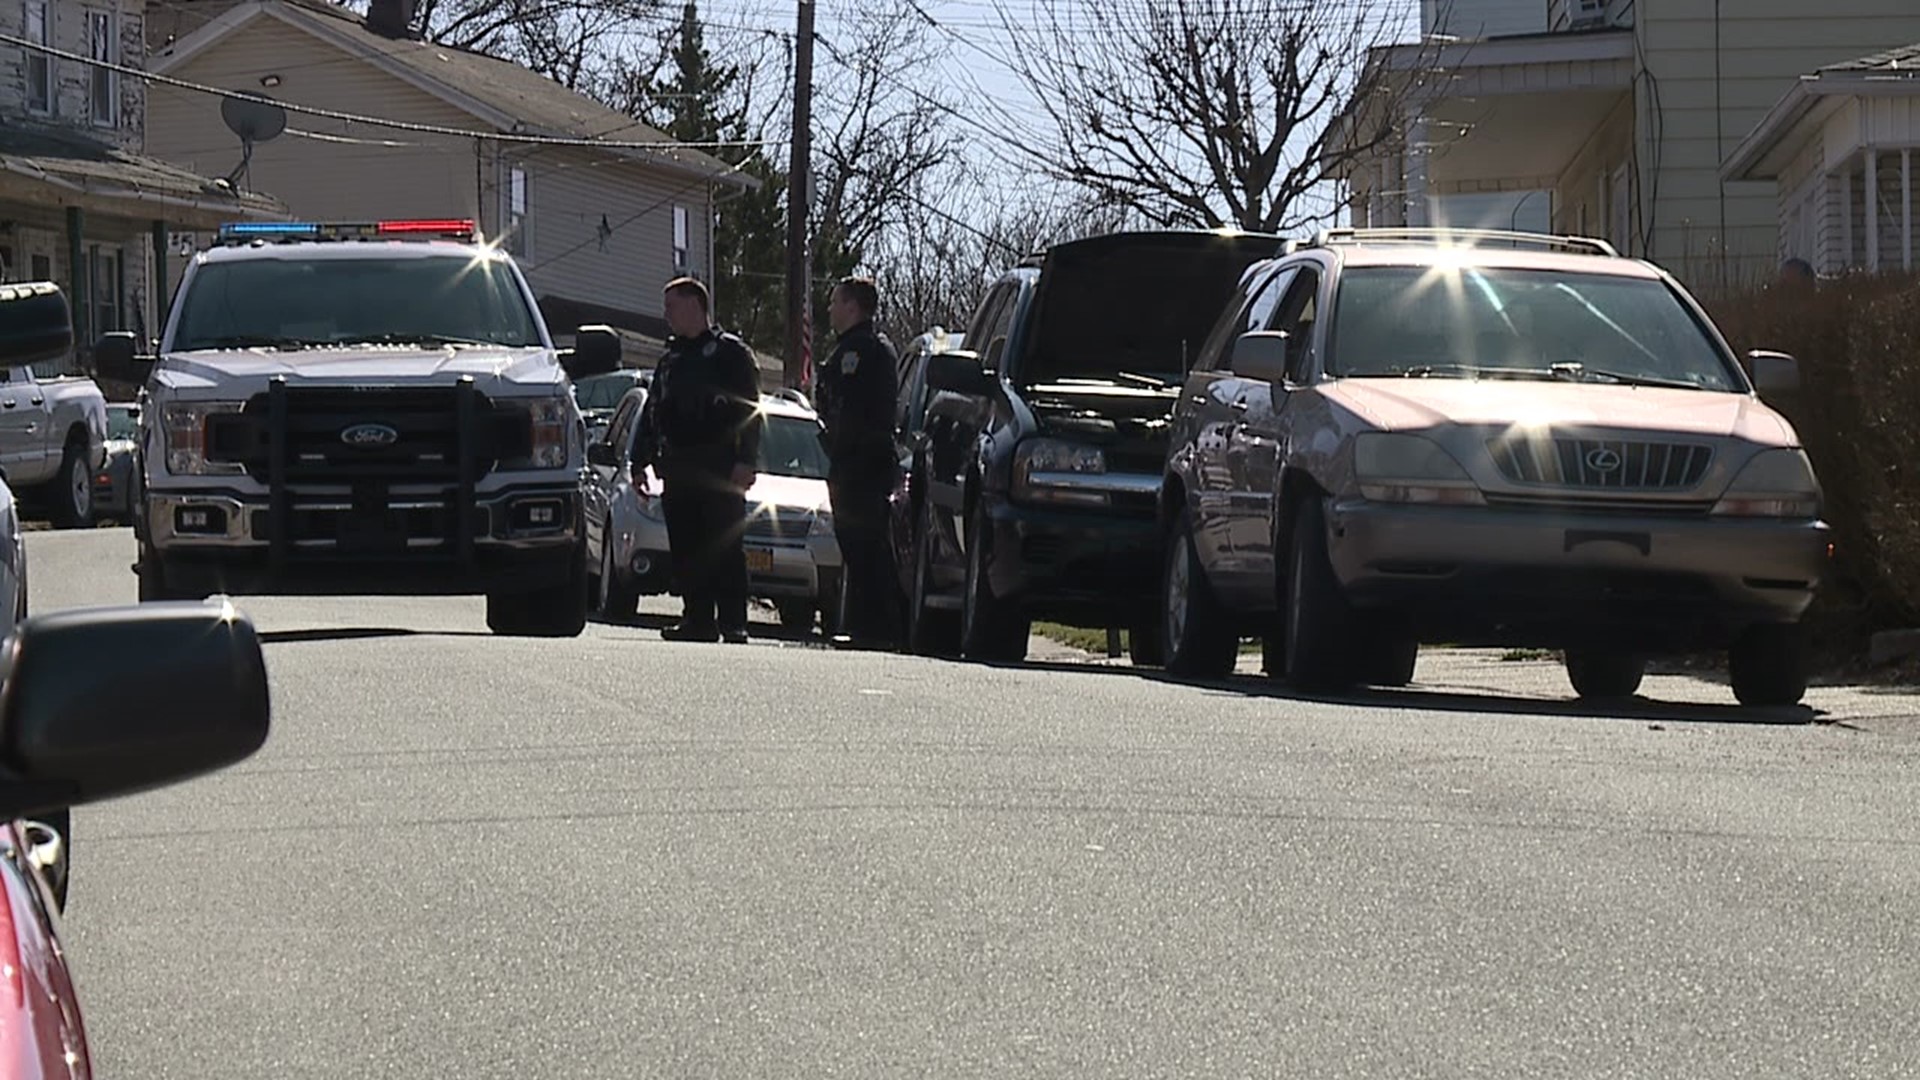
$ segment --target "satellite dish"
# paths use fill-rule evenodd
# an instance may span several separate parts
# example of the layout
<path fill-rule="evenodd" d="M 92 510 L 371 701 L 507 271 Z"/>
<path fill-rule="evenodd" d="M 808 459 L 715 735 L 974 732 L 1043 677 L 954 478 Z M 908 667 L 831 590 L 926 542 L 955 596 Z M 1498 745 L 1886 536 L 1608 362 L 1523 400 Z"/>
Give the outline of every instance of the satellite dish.
<path fill-rule="evenodd" d="M 272 140 L 284 131 L 287 121 L 286 110 L 273 102 L 229 96 L 222 99 L 221 111 L 223 119 L 231 131 L 240 137 L 244 144 L 260 143 Z"/>
<path fill-rule="evenodd" d="M 248 174 L 254 144 L 273 140 L 285 130 L 287 118 L 285 109 L 269 100 L 256 100 L 265 96 L 245 97 L 229 96 L 222 98 L 221 111 L 224 122 L 242 141 L 243 153 L 241 162 L 226 178 L 230 184 L 238 186 L 243 176 Z"/>

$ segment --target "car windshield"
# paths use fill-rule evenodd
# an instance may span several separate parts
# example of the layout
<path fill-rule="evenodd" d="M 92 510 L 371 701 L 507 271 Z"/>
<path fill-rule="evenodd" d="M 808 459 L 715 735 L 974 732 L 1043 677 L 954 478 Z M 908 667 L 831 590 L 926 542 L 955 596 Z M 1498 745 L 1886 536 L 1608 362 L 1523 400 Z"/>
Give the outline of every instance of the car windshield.
<path fill-rule="evenodd" d="M 827 476 L 828 460 L 821 440 L 819 425 L 811 419 L 769 413 L 764 419 L 760 450 L 759 471 L 766 474 L 824 480 Z"/>
<path fill-rule="evenodd" d="M 577 405 L 583 410 L 616 409 L 624 395 L 639 385 L 633 373 L 619 372 L 585 378 L 573 384 Z"/>
<path fill-rule="evenodd" d="M 1720 349 L 1666 283 L 1654 279 L 1545 270 L 1494 268 L 1383 267 L 1350 269 L 1342 277 L 1334 318 L 1328 374 L 1346 377 L 1402 377 L 1552 379 L 1721 391 L 1742 390 Z"/>
<path fill-rule="evenodd" d="M 508 264 L 501 260 L 453 256 L 286 259 L 259 259 L 209 263 L 197 269 L 187 290 L 170 347 L 172 351 L 266 347 L 292 350 L 361 344 L 539 347 L 539 327 Z"/>
<path fill-rule="evenodd" d="M 107 435 L 109 439 L 128 440 L 137 438 L 138 426 L 138 414 L 131 410 L 111 407 L 107 412 Z"/>

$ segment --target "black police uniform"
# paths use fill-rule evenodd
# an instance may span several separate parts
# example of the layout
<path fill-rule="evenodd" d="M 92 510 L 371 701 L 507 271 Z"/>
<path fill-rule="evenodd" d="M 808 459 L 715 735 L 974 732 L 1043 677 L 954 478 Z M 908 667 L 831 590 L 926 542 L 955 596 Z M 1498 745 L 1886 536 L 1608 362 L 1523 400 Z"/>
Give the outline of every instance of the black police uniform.
<path fill-rule="evenodd" d="M 734 486 L 730 475 L 739 464 L 757 469 L 761 431 L 758 370 L 750 350 L 740 339 L 711 327 L 697 338 L 669 338 L 666 352 L 656 368 L 642 415 L 634 468 L 652 464 L 659 476 L 674 576 L 685 606 L 680 630 L 703 636 L 746 631 L 749 579 L 742 545 L 746 513 L 744 492 Z"/>
<path fill-rule="evenodd" d="M 898 468 L 894 439 L 898 360 L 892 345 L 867 320 L 839 336 L 818 376 L 818 392 L 830 461 L 828 484 L 836 534 L 847 582 L 847 600 L 842 631 L 857 640 L 892 642 L 897 635 L 896 580 L 888 529 L 888 500 Z"/>

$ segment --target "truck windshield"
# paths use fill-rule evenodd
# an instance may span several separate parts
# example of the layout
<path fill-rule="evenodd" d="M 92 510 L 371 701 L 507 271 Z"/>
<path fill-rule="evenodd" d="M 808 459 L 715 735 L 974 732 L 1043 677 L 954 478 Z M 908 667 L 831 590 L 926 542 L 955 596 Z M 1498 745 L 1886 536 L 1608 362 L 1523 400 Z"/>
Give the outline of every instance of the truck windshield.
<path fill-rule="evenodd" d="M 509 265 L 501 260 L 451 256 L 287 259 L 256 259 L 205 264 L 192 276 L 170 347 L 174 351 L 261 347 L 295 349 L 369 344 L 540 347 L 540 332 Z"/>
<path fill-rule="evenodd" d="M 1549 379 L 1722 391 L 1741 390 L 1725 356 L 1665 281 L 1627 276 L 1509 268 L 1399 266 L 1349 269 L 1342 277 L 1334 317 L 1328 373 L 1344 377 L 1401 377 Z"/>

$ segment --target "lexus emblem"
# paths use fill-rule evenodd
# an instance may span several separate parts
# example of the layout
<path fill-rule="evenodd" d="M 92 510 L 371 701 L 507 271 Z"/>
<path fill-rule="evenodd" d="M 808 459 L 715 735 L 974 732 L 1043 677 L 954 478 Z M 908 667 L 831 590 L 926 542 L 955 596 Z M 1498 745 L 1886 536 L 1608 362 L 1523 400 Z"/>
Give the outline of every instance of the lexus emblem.
<path fill-rule="evenodd" d="M 350 447 L 361 448 L 380 448 L 394 445 L 400 437 L 397 430 L 387 425 L 376 423 L 361 423 L 344 428 L 340 434 L 341 441 Z"/>
<path fill-rule="evenodd" d="M 1588 452 L 1585 457 L 1586 466 L 1596 472 L 1603 474 L 1609 474 L 1619 469 L 1622 464 L 1622 459 L 1620 454 L 1613 450 L 1605 447 L 1600 447 Z"/>

